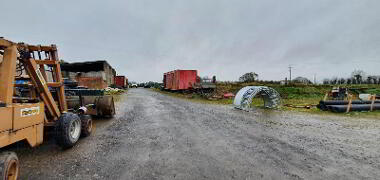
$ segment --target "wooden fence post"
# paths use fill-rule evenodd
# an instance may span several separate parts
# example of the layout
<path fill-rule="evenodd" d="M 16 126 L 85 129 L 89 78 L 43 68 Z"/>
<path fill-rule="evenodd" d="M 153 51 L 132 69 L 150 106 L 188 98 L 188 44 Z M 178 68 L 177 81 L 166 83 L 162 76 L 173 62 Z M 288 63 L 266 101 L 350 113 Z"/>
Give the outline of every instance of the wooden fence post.
<path fill-rule="evenodd" d="M 349 101 L 347 107 L 346 113 L 350 112 L 350 111 L 352 104 L 352 96 L 350 93 L 348 97 L 349 99 Z"/>
<path fill-rule="evenodd" d="M 324 97 L 323 101 L 326 101 L 328 97 L 328 93 L 326 93 Z"/>
<path fill-rule="evenodd" d="M 370 111 L 373 111 L 373 107 L 375 102 L 376 96 L 377 95 L 371 95 L 371 102 L 372 100 L 371 104 Z"/>

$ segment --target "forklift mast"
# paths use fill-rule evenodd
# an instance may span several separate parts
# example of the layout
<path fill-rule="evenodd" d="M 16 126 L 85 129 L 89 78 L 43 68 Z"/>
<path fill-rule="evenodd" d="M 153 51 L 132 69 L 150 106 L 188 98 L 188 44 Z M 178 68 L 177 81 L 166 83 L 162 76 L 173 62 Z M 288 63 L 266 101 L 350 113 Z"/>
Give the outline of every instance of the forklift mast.
<path fill-rule="evenodd" d="M 22 67 L 20 71 L 24 71 L 29 77 L 32 84 L 27 84 L 27 86 L 37 93 L 34 98 L 39 98 L 44 102 L 46 111 L 45 121 L 45 125 L 53 125 L 56 120 L 58 120 L 62 113 L 67 112 L 67 107 L 64 90 L 64 86 L 61 71 L 60 64 L 57 51 L 57 47 L 54 45 L 48 46 L 34 45 L 30 45 L 22 43 L 16 43 L 0 38 L 0 53 L 4 56 L 0 66 L 0 106 L 6 106 L 11 105 L 13 101 L 14 87 L 19 86 L 26 86 L 23 84 L 15 84 L 15 76 L 20 69 L 17 70 L 17 67 Z M 56 94 L 52 94 L 53 91 Z"/>

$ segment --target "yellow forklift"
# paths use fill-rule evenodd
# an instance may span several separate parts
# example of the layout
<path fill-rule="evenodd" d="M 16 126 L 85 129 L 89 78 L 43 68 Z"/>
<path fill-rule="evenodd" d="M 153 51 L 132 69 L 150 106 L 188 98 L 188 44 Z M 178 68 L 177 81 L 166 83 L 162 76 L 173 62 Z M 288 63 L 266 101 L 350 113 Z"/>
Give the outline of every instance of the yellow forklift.
<path fill-rule="evenodd" d="M 92 123 L 91 116 L 86 115 L 86 108 L 82 107 L 74 112 L 68 112 L 65 96 L 65 92 L 56 45 L 47 46 L 31 45 L 20 43 L 15 43 L 0 37 L 0 148 L 7 146 L 20 141 L 25 141 L 32 147 L 39 145 L 43 142 L 44 132 L 44 128 L 50 127 L 54 130 L 57 143 L 64 148 L 69 148 L 75 145 L 80 136 L 87 136 L 91 134 L 92 128 Z M 0 179 L 11 180 L 16 180 L 19 176 L 19 162 L 17 156 L 14 152 L 0 152 Z M 28 80 L 23 83 L 16 83 L 21 75 Z"/>

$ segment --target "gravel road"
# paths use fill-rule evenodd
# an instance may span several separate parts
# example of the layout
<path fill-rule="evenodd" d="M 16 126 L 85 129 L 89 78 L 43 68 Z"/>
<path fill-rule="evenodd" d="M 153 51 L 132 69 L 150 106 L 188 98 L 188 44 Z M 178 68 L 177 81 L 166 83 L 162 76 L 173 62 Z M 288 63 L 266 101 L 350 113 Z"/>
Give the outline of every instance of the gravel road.
<path fill-rule="evenodd" d="M 101 119 L 95 120 L 95 131 L 90 137 L 81 139 L 79 143 L 71 149 L 63 151 L 57 146 L 52 138 L 47 137 L 46 142 L 37 148 L 30 148 L 21 144 L 13 145 L 7 149 L 17 152 L 21 161 L 22 179 L 218 179 L 375 179 L 380 179 L 380 119 L 354 119 L 349 117 L 335 116 L 324 116 L 260 109 L 247 112 L 236 110 L 229 106 L 201 104 L 168 96 L 146 89 L 129 89 L 128 94 L 122 95 L 117 103 L 117 115 L 111 119 Z"/>

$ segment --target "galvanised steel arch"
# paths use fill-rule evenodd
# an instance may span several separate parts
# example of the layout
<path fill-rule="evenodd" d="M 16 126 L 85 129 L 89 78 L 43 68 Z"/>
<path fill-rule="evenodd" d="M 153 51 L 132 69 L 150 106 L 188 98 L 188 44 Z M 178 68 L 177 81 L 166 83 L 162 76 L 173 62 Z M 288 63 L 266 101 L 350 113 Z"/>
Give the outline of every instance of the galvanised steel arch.
<path fill-rule="evenodd" d="M 235 108 L 248 111 L 252 102 L 252 99 L 257 95 L 261 95 L 264 101 L 264 107 L 269 108 L 277 108 L 281 103 L 281 99 L 280 95 L 275 89 L 265 86 L 247 86 L 239 90 L 239 91 L 236 95 L 234 101 Z"/>

